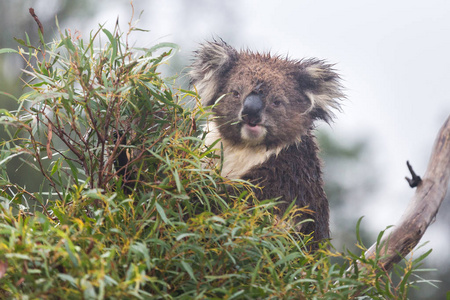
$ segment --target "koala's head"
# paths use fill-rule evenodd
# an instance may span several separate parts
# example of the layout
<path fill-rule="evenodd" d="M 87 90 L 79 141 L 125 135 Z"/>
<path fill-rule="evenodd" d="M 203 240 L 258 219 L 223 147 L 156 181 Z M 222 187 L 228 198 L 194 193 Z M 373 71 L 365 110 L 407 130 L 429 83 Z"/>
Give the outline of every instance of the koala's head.
<path fill-rule="evenodd" d="M 239 52 L 222 41 L 218 42 L 214 41 L 202 45 L 196 53 L 196 59 L 192 66 L 190 74 L 192 83 L 197 89 L 204 106 L 214 105 L 215 122 L 218 126 L 221 136 L 233 145 L 252 146 L 265 145 L 268 149 L 295 143 L 312 127 L 314 120 L 321 119 L 328 121 L 333 117 L 331 109 L 339 109 L 338 100 L 343 97 L 340 87 L 338 74 L 333 70 L 331 65 L 316 59 L 298 60 L 292 60 L 246 51 Z"/>

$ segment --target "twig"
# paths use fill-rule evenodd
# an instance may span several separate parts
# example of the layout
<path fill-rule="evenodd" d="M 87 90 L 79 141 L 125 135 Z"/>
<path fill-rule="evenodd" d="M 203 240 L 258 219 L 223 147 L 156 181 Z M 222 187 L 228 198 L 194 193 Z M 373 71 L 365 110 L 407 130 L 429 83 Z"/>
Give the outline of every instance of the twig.
<path fill-rule="evenodd" d="M 405 177 L 405 178 L 409 184 L 411 188 L 417 187 L 421 182 L 422 181 L 421 177 L 416 174 L 413 169 L 408 160 L 407 162 L 407 166 L 411 174 L 412 178 Z"/>

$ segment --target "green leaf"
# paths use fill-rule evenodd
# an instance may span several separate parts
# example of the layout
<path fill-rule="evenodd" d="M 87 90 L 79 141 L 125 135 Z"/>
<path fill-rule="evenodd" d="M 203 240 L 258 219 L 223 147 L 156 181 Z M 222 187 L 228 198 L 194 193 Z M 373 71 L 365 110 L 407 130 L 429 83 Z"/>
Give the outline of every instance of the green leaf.
<path fill-rule="evenodd" d="M 0 91 L 0 94 L 8 97 L 16 101 L 18 101 L 18 99 L 14 96 L 8 93 Z"/>
<path fill-rule="evenodd" d="M 275 263 L 275 266 L 280 266 L 280 265 L 288 263 L 293 260 L 302 256 L 301 253 L 297 252 L 294 252 L 289 254 Z"/>
<path fill-rule="evenodd" d="M 72 242 L 68 237 L 64 235 L 65 236 L 64 245 L 66 250 L 68 254 L 70 259 L 75 267 L 78 267 L 79 265 L 79 260 L 77 254 L 76 256 L 76 251 L 74 246 Z"/>
<path fill-rule="evenodd" d="M 179 46 L 177 44 L 168 42 L 163 42 L 155 45 L 150 48 L 138 48 L 136 49 L 141 49 L 145 51 L 149 54 L 151 54 L 155 51 L 163 48 L 167 48 L 174 49 L 177 51 L 179 50 Z"/>
<path fill-rule="evenodd" d="M 111 64 L 115 61 L 117 54 L 117 41 L 109 31 L 105 29 L 101 30 L 106 34 L 110 42 L 111 46 L 113 50 L 110 58 L 110 62 Z"/>
<path fill-rule="evenodd" d="M 156 210 L 157 208 L 158 213 L 164 222 L 164 223 L 169 224 L 171 224 L 170 220 L 168 219 L 164 210 L 159 203 L 156 202 L 155 204 Z"/>
<path fill-rule="evenodd" d="M 52 177 L 56 172 L 57 171 L 58 171 L 60 167 L 60 159 L 55 160 L 57 161 L 52 162 L 53 164 L 53 166 L 50 173 Z"/>
<path fill-rule="evenodd" d="M 432 249 L 430 249 L 424 253 L 418 257 L 419 258 L 414 259 L 414 264 L 417 264 L 425 259 L 432 251 Z"/>
<path fill-rule="evenodd" d="M 77 287 L 77 281 L 74 277 L 69 274 L 68 274 L 61 273 L 57 274 L 57 278 L 58 276 L 61 280 L 69 282 L 73 287 Z"/>
<path fill-rule="evenodd" d="M 61 42 L 59 46 L 58 44 L 58 48 L 63 45 L 69 50 L 73 53 L 76 52 L 76 49 L 69 35 L 68 37 L 64 38 Z"/>
<path fill-rule="evenodd" d="M 28 255 L 19 253 L 8 253 L 4 254 L 5 256 L 5 257 L 9 258 L 13 258 L 25 260 L 30 260 L 31 262 L 32 258 Z"/>
<path fill-rule="evenodd" d="M 18 38 L 14 38 L 15 41 L 21 45 L 25 47 L 29 47 L 24 40 Z"/>
<path fill-rule="evenodd" d="M 1 49 L 0 50 L 0 54 L 7 53 L 19 53 L 18 51 L 10 48 L 3 48 Z"/>
<path fill-rule="evenodd" d="M 183 267 L 189 275 L 193 281 L 197 282 L 197 278 L 196 280 L 192 267 L 186 262 L 187 261 L 181 260 L 181 263 Z"/>
<path fill-rule="evenodd" d="M 184 233 L 179 235 L 178 235 L 176 239 L 178 241 L 179 241 L 187 237 L 196 236 L 198 235 L 194 233 Z"/>
<path fill-rule="evenodd" d="M 19 153 L 12 154 L 0 161 L 0 166 L 4 164 L 13 158 L 22 154 L 24 154 L 24 152 L 17 152 Z"/>
<path fill-rule="evenodd" d="M 71 170 L 71 173 L 73 177 L 75 184 L 79 185 L 78 176 L 78 172 L 79 174 L 81 170 L 77 169 L 73 163 L 69 160 L 64 161 L 68 164 Z"/>

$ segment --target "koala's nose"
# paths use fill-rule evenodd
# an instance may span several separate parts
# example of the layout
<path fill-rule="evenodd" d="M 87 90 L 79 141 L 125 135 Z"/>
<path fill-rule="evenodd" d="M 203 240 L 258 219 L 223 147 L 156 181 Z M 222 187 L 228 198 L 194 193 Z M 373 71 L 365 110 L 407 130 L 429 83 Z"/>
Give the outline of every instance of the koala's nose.
<path fill-rule="evenodd" d="M 243 121 L 251 125 L 255 125 L 259 123 L 261 120 L 261 114 L 263 110 L 263 103 L 259 95 L 254 94 L 250 94 L 244 101 L 243 106 L 242 113 L 241 113 Z"/>

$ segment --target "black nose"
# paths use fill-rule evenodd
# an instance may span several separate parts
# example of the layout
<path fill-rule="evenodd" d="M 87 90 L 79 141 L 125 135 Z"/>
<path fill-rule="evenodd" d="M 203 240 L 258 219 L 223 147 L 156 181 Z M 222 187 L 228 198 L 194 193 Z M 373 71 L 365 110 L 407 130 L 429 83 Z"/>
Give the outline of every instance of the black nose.
<path fill-rule="evenodd" d="M 244 101 L 243 108 L 241 113 L 243 121 L 249 124 L 250 125 L 257 125 L 261 120 L 261 116 L 263 109 L 263 103 L 259 95 L 254 94 L 250 94 Z"/>

